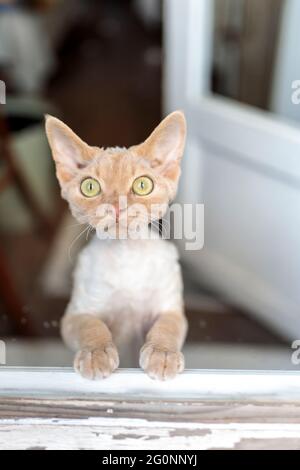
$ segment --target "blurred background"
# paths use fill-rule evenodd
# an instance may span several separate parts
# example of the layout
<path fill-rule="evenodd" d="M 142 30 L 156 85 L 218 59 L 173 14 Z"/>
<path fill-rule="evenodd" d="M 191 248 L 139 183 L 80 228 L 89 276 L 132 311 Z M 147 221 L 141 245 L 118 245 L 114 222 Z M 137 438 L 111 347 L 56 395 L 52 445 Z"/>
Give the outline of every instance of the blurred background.
<path fill-rule="evenodd" d="M 96 0 L 39 0 L 35 1 L 0 1 L 0 78 L 6 86 L 6 103 L 1 95 L 0 114 L 0 336 L 7 343 L 7 365 L 70 365 L 72 356 L 59 341 L 59 324 L 70 295 L 71 274 L 78 252 L 87 241 L 61 198 L 44 132 L 44 114 L 49 113 L 61 118 L 90 145 L 109 146 L 129 146 L 143 141 L 167 112 L 183 107 L 188 119 L 189 135 L 178 202 L 205 203 L 205 249 L 198 252 L 187 253 L 180 242 L 185 286 L 186 306 L 190 327 L 186 351 L 187 367 L 222 368 L 296 368 L 290 363 L 291 341 L 300 337 L 299 298 L 300 261 L 299 238 L 300 108 L 291 101 L 292 81 L 300 80 L 299 31 L 300 6 L 297 0 Z"/>

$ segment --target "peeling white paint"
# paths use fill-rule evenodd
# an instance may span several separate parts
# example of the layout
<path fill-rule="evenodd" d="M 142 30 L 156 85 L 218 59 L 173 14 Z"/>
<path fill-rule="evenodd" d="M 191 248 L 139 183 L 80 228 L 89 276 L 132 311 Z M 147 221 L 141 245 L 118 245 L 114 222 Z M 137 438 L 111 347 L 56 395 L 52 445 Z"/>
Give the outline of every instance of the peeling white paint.
<path fill-rule="evenodd" d="M 13 420 L 0 420 L 0 449 L 24 449 L 32 447 L 42 447 L 48 449 L 94 449 L 98 450 L 131 449 L 193 449 L 232 448 L 243 440 L 273 440 L 296 439 L 300 441 L 300 424 L 229 423 L 231 424 L 171 423 L 138 419 L 93 418 L 82 420 L 25 419 Z"/>
<path fill-rule="evenodd" d="M 18 400 L 20 399 L 20 415 L 26 414 L 27 404 L 36 417 L 41 408 L 47 417 L 63 413 L 65 405 L 73 410 L 72 415 L 76 417 L 76 409 L 86 412 L 82 419 L 36 418 L 0 419 L 0 449 L 20 449 L 35 448 L 58 449 L 94 449 L 98 450 L 131 449 L 203 449 L 244 447 L 251 448 L 252 444 L 262 448 L 268 448 L 268 442 L 280 449 L 283 442 L 289 448 L 300 448 L 300 422 L 299 418 L 300 374 L 291 372 L 223 371 L 206 371 L 198 370 L 186 371 L 171 383 L 154 382 L 139 370 L 119 370 L 107 380 L 96 382 L 89 382 L 76 375 L 71 369 L 15 368 L 0 368 L 0 394 L 3 398 L 2 411 L 10 416 L 18 416 Z M 173 403 L 172 413 L 178 413 L 175 422 L 168 420 L 167 408 L 162 420 L 149 420 L 130 417 L 132 403 L 126 400 L 133 397 L 139 404 L 139 413 L 154 404 L 155 416 L 160 416 L 159 409 L 168 403 Z M 200 404 L 194 418 L 198 421 L 189 422 L 189 400 Z M 93 412 L 90 404 L 107 416 L 85 417 Z M 127 417 L 117 417 L 119 412 L 117 403 L 122 403 L 122 411 Z M 210 408 L 210 402 L 216 403 Z M 181 404 L 180 411 L 176 408 Z M 253 418 L 256 422 L 249 423 Z"/>
<path fill-rule="evenodd" d="M 191 422 L 188 423 L 184 422 L 152 421 L 146 419 L 134 418 L 95 417 L 89 417 L 91 418 L 77 419 L 40 418 L 0 419 L 0 430 L 3 425 L 21 425 L 26 426 L 31 425 L 33 426 L 42 424 L 48 426 L 55 425 L 65 426 L 100 427 L 104 426 L 113 428 L 119 426 L 123 428 L 139 428 L 156 429 L 161 426 L 175 430 L 180 429 L 201 430 L 209 428 L 219 430 L 241 430 L 245 428 L 254 432 L 263 430 L 268 431 L 276 430 L 284 432 L 290 429 L 300 432 L 300 423 L 240 423 L 236 422 L 228 423 L 213 423 L 209 424 L 205 423 Z"/>

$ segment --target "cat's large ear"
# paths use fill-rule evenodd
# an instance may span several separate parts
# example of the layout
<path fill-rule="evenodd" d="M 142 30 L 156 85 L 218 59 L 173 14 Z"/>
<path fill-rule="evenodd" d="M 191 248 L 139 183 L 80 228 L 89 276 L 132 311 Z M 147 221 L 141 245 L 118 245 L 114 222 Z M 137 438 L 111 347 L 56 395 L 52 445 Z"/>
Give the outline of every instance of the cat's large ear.
<path fill-rule="evenodd" d="M 49 115 L 45 115 L 46 122 L 45 126 L 46 132 L 56 166 L 57 176 L 61 185 L 71 180 L 76 174 L 79 168 L 86 166 L 92 158 L 92 148 L 85 143 L 66 125 L 58 119 Z"/>
<path fill-rule="evenodd" d="M 172 179 L 178 179 L 180 168 L 179 170 L 180 161 L 183 155 L 186 135 L 186 121 L 183 112 L 179 111 L 175 111 L 166 117 L 143 143 L 133 148 L 136 153 L 150 161 L 152 167 L 160 167 L 159 170 L 163 172 L 167 172 L 166 176 L 170 177 Z"/>

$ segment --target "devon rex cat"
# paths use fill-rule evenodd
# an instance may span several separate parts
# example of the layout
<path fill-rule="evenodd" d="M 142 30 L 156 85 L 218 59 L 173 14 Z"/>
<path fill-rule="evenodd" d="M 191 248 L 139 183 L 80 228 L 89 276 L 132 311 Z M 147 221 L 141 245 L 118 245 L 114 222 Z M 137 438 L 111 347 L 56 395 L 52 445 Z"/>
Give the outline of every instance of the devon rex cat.
<path fill-rule="evenodd" d="M 46 131 L 56 165 L 56 170 L 63 196 L 69 203 L 72 213 L 78 221 L 96 229 L 96 235 L 80 253 L 74 275 L 74 286 L 70 302 L 62 321 L 62 335 L 67 345 L 77 351 L 73 366 L 84 378 L 99 379 L 109 376 L 119 365 L 119 357 L 117 347 L 125 341 L 135 341 L 138 336 L 143 337 L 145 342 L 140 351 L 139 364 L 151 378 L 164 380 L 172 378 L 184 369 L 184 359 L 181 349 L 186 335 L 187 325 L 183 307 L 181 273 L 176 249 L 171 243 L 156 236 L 149 236 L 149 222 L 160 219 L 176 193 L 180 172 L 180 163 L 184 150 L 186 131 L 185 117 L 182 112 L 176 111 L 165 118 L 144 143 L 127 148 L 101 148 L 89 146 L 61 121 L 51 116 L 46 116 Z"/>

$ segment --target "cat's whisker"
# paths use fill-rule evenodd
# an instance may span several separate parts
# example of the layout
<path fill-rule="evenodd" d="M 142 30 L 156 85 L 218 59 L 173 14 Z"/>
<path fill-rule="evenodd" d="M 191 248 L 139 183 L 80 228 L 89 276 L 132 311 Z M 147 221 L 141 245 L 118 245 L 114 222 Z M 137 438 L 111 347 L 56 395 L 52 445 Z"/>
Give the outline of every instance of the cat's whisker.
<path fill-rule="evenodd" d="M 155 219 L 151 220 L 151 218 L 145 217 L 146 218 L 142 219 L 142 223 L 144 223 L 148 225 L 150 225 L 150 229 L 152 228 L 156 230 L 156 231 L 160 233 L 161 231 L 161 229 L 166 230 L 165 227 L 161 227 L 158 220 Z"/>
<path fill-rule="evenodd" d="M 161 218 L 160 221 L 161 226 L 165 229 L 169 230 L 171 226 L 170 222 L 167 220 L 163 218 Z"/>
<path fill-rule="evenodd" d="M 94 229 L 94 227 L 90 225 L 89 225 L 86 237 L 86 240 L 88 240 L 90 234 Z"/>
<path fill-rule="evenodd" d="M 169 222 L 168 222 L 163 219 L 161 221 L 162 232 L 163 230 L 164 236 L 169 236 L 170 231 L 171 227 Z"/>
<path fill-rule="evenodd" d="M 82 222 L 80 223 L 72 224 L 66 227 L 68 228 L 68 229 L 81 226 L 86 225 L 87 222 Z"/>
<path fill-rule="evenodd" d="M 170 224 L 166 221 L 163 219 L 161 219 L 161 223 L 159 220 L 155 219 L 151 221 L 151 225 L 159 232 L 161 232 L 163 237 L 168 238 L 169 236 Z"/>
<path fill-rule="evenodd" d="M 72 248 L 78 239 L 89 229 L 89 224 L 87 227 L 76 236 L 70 245 L 68 251 L 68 257 L 70 262 L 72 262 L 71 252 Z"/>
<path fill-rule="evenodd" d="M 71 228 L 80 226 L 81 225 L 85 225 L 89 219 L 89 216 L 87 215 L 83 216 L 80 217 L 85 220 L 87 221 L 83 222 L 78 222 L 68 225 L 67 228 Z"/>
<path fill-rule="evenodd" d="M 154 225 L 154 229 L 156 229 L 156 230 L 159 234 L 160 236 L 165 237 L 165 233 L 164 229 L 160 226 L 158 225 Z"/>

